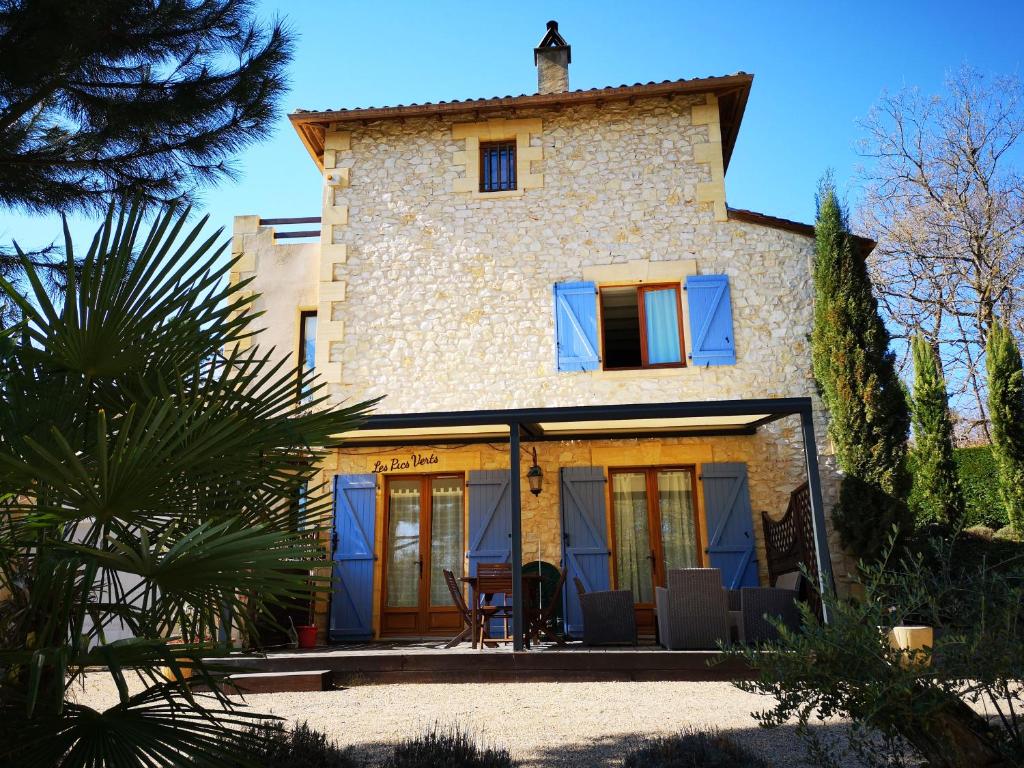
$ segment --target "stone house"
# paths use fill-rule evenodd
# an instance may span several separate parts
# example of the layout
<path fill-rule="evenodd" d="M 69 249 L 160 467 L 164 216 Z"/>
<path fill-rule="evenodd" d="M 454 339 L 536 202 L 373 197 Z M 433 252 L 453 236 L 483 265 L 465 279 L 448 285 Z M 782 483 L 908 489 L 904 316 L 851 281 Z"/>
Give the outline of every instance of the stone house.
<path fill-rule="evenodd" d="M 569 91 L 570 47 L 552 22 L 535 52 L 538 94 L 395 106 L 294 112 L 289 118 L 324 179 L 321 217 L 288 221 L 237 216 L 233 242 L 235 280 L 251 277 L 265 345 L 289 351 L 296 366 L 315 370 L 336 404 L 384 396 L 369 423 L 330 446 L 323 479 L 333 484 L 337 514 L 332 549 L 338 582 L 331 600 L 318 607 L 318 624 L 329 639 L 451 635 L 461 624 L 441 573 L 472 574 L 480 561 L 505 560 L 546 573 L 564 567 L 588 589 L 632 588 L 641 632 L 653 624 L 652 594 L 670 567 L 718 566 L 728 586 L 770 583 L 773 554 L 766 549 L 765 525 L 786 515 L 795 492 L 807 501 L 805 550 L 817 551 L 822 574 L 841 553 L 824 511 L 832 506 L 836 482 L 810 363 L 812 227 L 727 206 L 725 180 L 753 78 L 745 74 Z M 576 591 L 566 588 L 560 611 L 569 632 L 579 631 Z M 283 229 L 319 221 L 319 231 Z"/>

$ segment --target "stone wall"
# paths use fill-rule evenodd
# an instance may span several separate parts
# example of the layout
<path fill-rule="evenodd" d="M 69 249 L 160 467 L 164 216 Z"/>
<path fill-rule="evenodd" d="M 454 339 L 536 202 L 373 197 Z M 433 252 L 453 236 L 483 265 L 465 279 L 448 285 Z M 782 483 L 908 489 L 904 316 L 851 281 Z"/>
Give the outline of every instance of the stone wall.
<path fill-rule="evenodd" d="M 334 269 L 345 283 L 344 300 L 332 309 L 346 318 L 342 338 L 317 338 L 337 351 L 325 372 L 338 399 L 387 395 L 380 409 L 391 412 L 805 395 L 812 393 L 807 338 L 811 322 L 810 240 L 800 235 L 733 221 L 718 221 L 712 205 L 697 203 L 697 186 L 713 181 L 709 164 L 694 162 L 694 146 L 707 143 L 708 127 L 690 125 L 691 108 L 701 100 L 680 98 L 537 113 L 543 126 L 530 143 L 543 148 L 543 159 L 534 162 L 534 173 L 543 173 L 543 185 L 517 196 L 494 199 L 449 191 L 463 169 L 452 160 L 462 143 L 452 138 L 452 123 L 436 120 L 374 123 L 351 132 L 348 150 L 337 152 L 337 162 L 350 164 L 349 186 L 333 188 L 332 206 L 347 209 L 347 224 L 332 228 L 334 242 L 345 245 L 346 260 Z M 557 372 L 552 284 L 581 278 L 588 269 L 609 265 L 649 264 L 655 262 L 692 262 L 698 272 L 729 275 L 734 313 L 737 365 L 644 372 Z"/>

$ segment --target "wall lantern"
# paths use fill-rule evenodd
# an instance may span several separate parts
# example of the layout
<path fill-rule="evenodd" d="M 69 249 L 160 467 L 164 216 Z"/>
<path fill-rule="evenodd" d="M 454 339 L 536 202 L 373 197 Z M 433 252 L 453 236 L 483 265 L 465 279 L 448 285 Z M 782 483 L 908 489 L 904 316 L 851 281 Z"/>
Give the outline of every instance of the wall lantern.
<path fill-rule="evenodd" d="M 530 492 L 536 496 L 540 494 L 542 489 L 543 475 L 542 471 L 537 462 L 537 455 L 536 448 L 532 448 L 532 458 L 533 462 L 527 473 L 527 479 L 529 484 Z"/>

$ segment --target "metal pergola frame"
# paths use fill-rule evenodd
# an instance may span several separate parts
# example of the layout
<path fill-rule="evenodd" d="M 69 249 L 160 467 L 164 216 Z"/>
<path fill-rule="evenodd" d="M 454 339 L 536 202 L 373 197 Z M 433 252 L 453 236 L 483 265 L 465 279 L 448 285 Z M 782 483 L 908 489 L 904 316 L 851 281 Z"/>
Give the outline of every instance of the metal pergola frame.
<path fill-rule="evenodd" d="M 800 416 L 820 587 L 823 592 L 831 589 L 832 571 L 826 531 L 811 401 L 810 397 L 801 397 L 586 406 L 551 407 L 371 415 L 351 436 L 356 436 L 360 430 L 394 430 L 505 425 L 508 429 L 512 532 L 513 608 L 513 648 L 520 651 L 525 646 L 522 606 L 522 513 L 520 455 L 521 442 L 552 440 L 597 440 L 636 437 L 752 435 L 758 426 L 789 416 Z M 566 431 L 547 435 L 540 424 L 653 419 L 752 416 L 765 416 L 753 422 L 730 429 L 718 426 L 705 429 L 683 428 L 601 434 L 589 429 L 576 434 Z M 433 438 L 420 436 L 412 437 L 396 434 L 393 440 L 384 438 L 365 442 L 350 442 L 349 446 L 400 446 L 418 444 L 493 442 L 493 438 L 482 438 L 471 435 L 450 434 Z M 829 622 L 827 606 L 823 606 L 823 621 Z"/>

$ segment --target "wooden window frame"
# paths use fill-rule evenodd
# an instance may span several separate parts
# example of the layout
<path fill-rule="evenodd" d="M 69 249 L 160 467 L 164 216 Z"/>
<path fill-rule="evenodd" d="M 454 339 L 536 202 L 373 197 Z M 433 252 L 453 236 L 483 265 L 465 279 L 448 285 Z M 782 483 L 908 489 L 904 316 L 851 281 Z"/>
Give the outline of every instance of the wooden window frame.
<path fill-rule="evenodd" d="M 696 551 L 698 559 L 698 567 L 707 567 L 707 554 L 704 549 L 701 522 L 701 511 L 698 493 L 698 485 L 697 466 L 693 464 L 675 464 L 671 465 L 617 467 L 608 469 L 608 523 L 612 584 L 612 589 L 619 589 L 617 559 L 617 545 L 615 529 L 614 487 L 613 476 L 621 474 L 645 473 L 649 535 L 653 540 L 654 518 L 657 508 L 657 473 L 669 471 L 688 471 L 691 475 L 691 492 L 692 496 Z M 652 572 L 655 582 L 654 586 L 660 586 L 657 572 L 664 560 L 664 551 L 659 528 L 656 545 L 651 541 L 656 561 L 652 565 Z M 667 573 L 662 576 L 667 579 Z"/>
<path fill-rule="evenodd" d="M 480 194 L 487 194 L 503 192 L 513 192 L 519 190 L 518 167 L 518 153 L 517 142 L 514 138 L 509 140 L 489 141 L 481 141 L 479 145 L 479 165 L 480 169 L 479 190 Z M 510 157 L 509 170 L 511 177 L 511 186 L 506 188 L 489 188 L 485 187 L 486 169 L 485 156 L 486 152 L 503 147 L 508 148 Z"/>
<path fill-rule="evenodd" d="M 599 324 L 600 332 L 600 348 L 602 370 L 611 371 L 619 371 L 686 368 L 686 346 L 684 334 L 681 296 L 682 292 L 682 284 L 677 282 L 661 283 L 626 285 L 606 285 L 598 287 L 601 315 Z M 608 367 L 606 363 L 607 357 L 605 351 L 604 324 L 604 300 L 603 293 L 605 289 L 631 287 L 636 288 L 641 350 L 641 366 Z M 676 291 L 677 320 L 679 332 L 680 362 L 652 364 L 648 362 L 649 356 L 644 295 L 649 291 L 671 289 Z"/>

